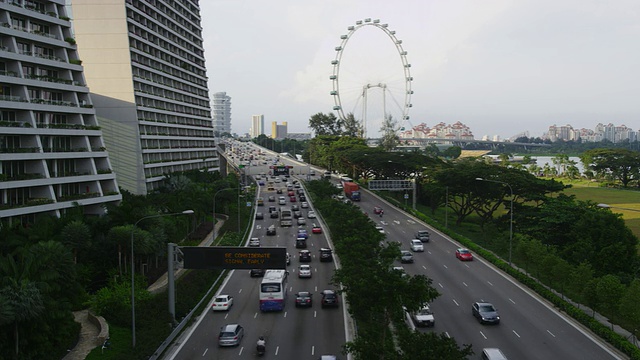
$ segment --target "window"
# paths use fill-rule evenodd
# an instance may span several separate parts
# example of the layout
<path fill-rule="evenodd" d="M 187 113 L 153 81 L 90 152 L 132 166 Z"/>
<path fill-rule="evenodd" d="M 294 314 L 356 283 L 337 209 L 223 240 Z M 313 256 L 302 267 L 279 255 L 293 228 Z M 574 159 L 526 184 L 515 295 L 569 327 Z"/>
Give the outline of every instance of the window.
<path fill-rule="evenodd" d="M 272 292 L 280 292 L 280 284 L 274 283 L 276 284 L 261 284 L 261 292 L 265 293 Z"/>

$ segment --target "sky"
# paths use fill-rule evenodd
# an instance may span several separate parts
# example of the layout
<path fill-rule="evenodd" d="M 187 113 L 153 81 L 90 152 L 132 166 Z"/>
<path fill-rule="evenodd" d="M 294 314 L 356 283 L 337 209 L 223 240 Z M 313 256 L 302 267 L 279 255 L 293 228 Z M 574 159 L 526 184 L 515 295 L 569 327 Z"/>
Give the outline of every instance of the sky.
<path fill-rule="evenodd" d="M 598 123 L 624 125 L 638 131 L 640 127 L 640 0 L 380 0 L 200 0 L 205 54 L 210 92 L 226 92 L 231 98 L 232 131 L 241 135 L 250 131 L 252 115 L 264 114 L 266 134 L 270 133 L 271 121 L 288 122 L 288 132 L 309 132 L 309 118 L 316 113 L 335 113 L 334 84 L 329 77 L 336 71 L 331 63 L 338 53 L 334 48 L 344 44 L 337 72 L 339 81 L 338 91 L 343 110 L 365 120 L 368 136 L 378 136 L 385 111 L 405 128 L 423 123 L 430 127 L 440 123 L 451 124 L 460 122 L 468 126 L 476 139 L 498 135 L 502 140 L 527 131 L 530 137 L 542 136 L 551 125 L 593 129 Z M 405 68 L 392 36 L 402 41 L 412 80 L 408 122 L 402 120 L 406 89 Z M 347 28 L 366 18 L 377 19 L 396 35 L 390 36 L 381 28 L 366 23 L 350 32 Z M 345 44 L 339 36 L 348 35 Z"/>

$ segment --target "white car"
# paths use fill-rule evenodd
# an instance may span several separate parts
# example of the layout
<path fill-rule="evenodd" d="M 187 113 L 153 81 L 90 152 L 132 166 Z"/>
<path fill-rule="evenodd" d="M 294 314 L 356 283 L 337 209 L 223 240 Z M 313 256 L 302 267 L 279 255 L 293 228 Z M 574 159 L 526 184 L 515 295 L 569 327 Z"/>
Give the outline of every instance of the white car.
<path fill-rule="evenodd" d="M 211 307 L 212 311 L 226 311 L 230 309 L 230 308 L 233 304 L 233 297 L 229 295 L 218 295 L 214 300 L 214 301 Z"/>
<path fill-rule="evenodd" d="M 385 231 L 383 227 L 381 226 L 377 226 L 375 227 L 381 234 L 385 234 Z"/>
<path fill-rule="evenodd" d="M 301 208 L 307 208 L 309 207 L 308 202 L 302 202 L 301 204 Z"/>
<path fill-rule="evenodd" d="M 412 251 L 417 252 L 422 252 L 424 251 L 424 247 L 421 241 L 417 239 L 412 239 L 411 242 L 410 247 Z"/>
<path fill-rule="evenodd" d="M 428 304 L 424 304 L 422 308 L 415 312 L 410 315 L 416 327 L 433 327 L 435 323 L 435 319 L 433 313 L 430 308 Z"/>
<path fill-rule="evenodd" d="M 304 264 L 299 266 L 299 272 L 298 274 L 299 278 L 311 278 L 312 274 L 311 270 L 310 265 L 309 265 Z"/>
<path fill-rule="evenodd" d="M 260 247 L 260 239 L 258 238 L 251 238 L 249 242 L 249 246 L 252 247 Z"/>
<path fill-rule="evenodd" d="M 307 218 L 311 219 L 316 218 L 316 215 L 314 211 L 312 210 L 307 212 Z"/>

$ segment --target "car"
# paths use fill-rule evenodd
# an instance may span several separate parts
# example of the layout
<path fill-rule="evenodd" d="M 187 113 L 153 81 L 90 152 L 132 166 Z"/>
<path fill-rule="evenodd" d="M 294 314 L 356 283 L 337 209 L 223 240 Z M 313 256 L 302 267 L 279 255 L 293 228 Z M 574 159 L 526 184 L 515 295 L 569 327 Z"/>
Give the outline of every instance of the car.
<path fill-rule="evenodd" d="M 301 250 L 299 253 L 299 261 L 302 262 L 311 262 L 311 254 L 309 250 Z"/>
<path fill-rule="evenodd" d="M 322 229 L 319 225 L 313 224 L 312 231 L 313 234 L 322 234 Z"/>
<path fill-rule="evenodd" d="M 316 218 L 316 216 L 315 211 L 311 210 L 307 212 L 307 218 L 310 219 Z"/>
<path fill-rule="evenodd" d="M 277 210 L 275 206 L 269 206 L 269 213 L 277 212 Z"/>
<path fill-rule="evenodd" d="M 343 188 L 343 187 L 342 183 L 339 183 L 335 184 L 335 187 L 338 189 L 342 190 Z"/>
<path fill-rule="evenodd" d="M 291 210 L 294 211 L 300 211 L 300 207 L 296 204 L 292 204 L 294 205 L 291 205 Z"/>
<path fill-rule="evenodd" d="M 275 235 L 276 235 L 276 229 L 275 225 L 272 225 L 267 228 L 266 235 L 270 236 Z"/>
<path fill-rule="evenodd" d="M 255 217 L 256 220 L 260 220 L 264 219 L 264 214 L 261 212 L 256 212 Z"/>
<path fill-rule="evenodd" d="M 333 258 L 332 253 L 332 249 L 328 248 L 322 248 L 318 251 L 320 251 L 320 261 L 323 262 L 328 262 L 332 261 Z"/>
<path fill-rule="evenodd" d="M 456 258 L 462 261 L 471 261 L 473 260 L 473 256 L 469 249 L 463 248 L 458 248 L 460 249 L 456 249 L 455 254 Z"/>
<path fill-rule="evenodd" d="M 290 265 L 291 261 L 291 255 L 288 253 L 286 253 L 286 265 Z"/>
<path fill-rule="evenodd" d="M 392 270 L 397 272 L 400 273 L 401 276 L 404 277 L 408 276 L 408 275 L 405 270 L 404 267 L 400 266 L 396 266 L 392 268 Z"/>
<path fill-rule="evenodd" d="M 507 358 L 501 350 L 497 348 L 483 348 L 482 352 L 481 357 L 482 360 L 508 360 Z"/>
<path fill-rule="evenodd" d="M 336 291 L 327 289 L 328 290 L 323 290 L 321 293 L 322 296 L 321 301 L 321 306 L 322 308 L 329 307 L 338 307 L 339 305 L 338 297 Z"/>
<path fill-rule="evenodd" d="M 227 346 L 238 346 L 240 343 L 244 335 L 244 331 L 243 327 L 238 324 L 229 324 L 222 326 L 218 338 L 218 344 L 220 347 Z"/>
<path fill-rule="evenodd" d="M 295 247 L 301 249 L 307 248 L 307 242 L 305 238 L 296 238 Z"/>
<path fill-rule="evenodd" d="M 302 291 L 295 294 L 296 297 L 295 302 L 295 306 L 298 307 L 312 307 L 312 293 L 306 291 Z"/>
<path fill-rule="evenodd" d="M 377 215 L 382 214 L 384 212 L 382 208 L 378 206 L 375 206 L 373 210 L 373 213 Z"/>
<path fill-rule="evenodd" d="M 310 177 L 311 176 L 315 176 L 316 175 L 314 170 L 312 168 L 309 172 Z"/>
<path fill-rule="evenodd" d="M 256 237 L 249 239 L 249 246 L 252 247 L 260 247 L 260 239 Z"/>
<path fill-rule="evenodd" d="M 262 180 L 261 179 L 258 183 L 259 186 L 264 186 L 265 184 L 266 183 Z"/>
<path fill-rule="evenodd" d="M 259 206 L 263 206 L 264 204 L 264 198 L 262 197 L 258 197 L 257 200 L 257 205 Z"/>
<path fill-rule="evenodd" d="M 284 198 L 280 198 L 278 202 L 280 206 L 281 205 L 285 205 L 286 204 L 286 200 Z"/>
<path fill-rule="evenodd" d="M 268 196 L 268 202 L 275 202 L 275 196 L 271 195 L 273 196 Z"/>
<path fill-rule="evenodd" d="M 295 196 L 291 196 L 289 199 L 291 203 L 292 202 L 293 204 L 293 202 L 297 202 L 297 200 Z"/>
<path fill-rule="evenodd" d="M 309 207 L 308 202 L 304 201 L 302 201 L 301 204 L 301 208 L 307 208 Z"/>
<path fill-rule="evenodd" d="M 299 201 L 303 202 L 307 200 L 305 195 L 299 195 Z"/>
<path fill-rule="evenodd" d="M 279 216 L 278 212 L 276 211 L 270 213 L 270 218 L 276 218 L 276 220 Z"/>
<path fill-rule="evenodd" d="M 303 217 L 302 212 L 300 211 L 293 211 L 293 217 L 297 219 Z"/>
<path fill-rule="evenodd" d="M 306 225 L 306 219 L 304 217 L 300 217 L 297 219 L 297 223 L 299 226 Z"/>
<path fill-rule="evenodd" d="M 475 318 L 482 324 L 500 324 L 500 317 L 496 308 L 489 302 L 480 301 L 472 303 L 472 313 Z"/>
<path fill-rule="evenodd" d="M 309 265 L 300 265 L 298 271 L 298 277 L 301 278 L 310 278 L 312 277 L 312 273 L 311 269 Z"/>
<path fill-rule="evenodd" d="M 410 251 L 405 250 L 401 250 L 401 258 L 400 256 L 401 263 L 412 263 L 414 262 L 413 255 Z"/>
<path fill-rule="evenodd" d="M 375 226 L 376 230 L 382 234 L 385 234 L 385 231 L 383 227 L 378 225 L 379 226 Z"/>
<path fill-rule="evenodd" d="M 430 233 L 426 230 L 420 230 L 415 233 L 415 238 L 423 242 L 429 242 L 430 238 Z"/>
<path fill-rule="evenodd" d="M 417 252 L 422 252 L 424 251 L 424 247 L 421 241 L 417 239 L 414 239 L 410 241 L 410 247 L 412 251 Z"/>
<path fill-rule="evenodd" d="M 298 232 L 297 237 L 300 238 L 308 239 L 308 234 L 306 229 L 299 229 Z"/>
<path fill-rule="evenodd" d="M 225 311 L 230 309 L 233 304 L 233 297 L 229 295 L 220 295 L 216 296 L 213 302 L 211 307 L 212 311 Z"/>
<path fill-rule="evenodd" d="M 282 194 L 283 192 L 284 191 L 280 188 L 279 187 L 276 191 L 277 194 Z"/>
<path fill-rule="evenodd" d="M 411 313 L 411 318 L 414 323 L 416 327 L 433 327 L 435 324 L 435 319 L 433 313 L 430 308 L 428 304 L 424 304 L 420 309 L 416 311 Z"/>
<path fill-rule="evenodd" d="M 294 196 L 295 196 L 295 191 L 294 193 L 293 189 L 290 189 L 287 194 L 289 197 Z"/>
<path fill-rule="evenodd" d="M 296 191 L 299 196 L 302 195 L 304 195 L 304 191 L 303 189 L 299 189 Z"/>
<path fill-rule="evenodd" d="M 294 186 L 295 189 L 300 189 L 301 187 L 302 186 L 298 183 L 295 183 Z"/>

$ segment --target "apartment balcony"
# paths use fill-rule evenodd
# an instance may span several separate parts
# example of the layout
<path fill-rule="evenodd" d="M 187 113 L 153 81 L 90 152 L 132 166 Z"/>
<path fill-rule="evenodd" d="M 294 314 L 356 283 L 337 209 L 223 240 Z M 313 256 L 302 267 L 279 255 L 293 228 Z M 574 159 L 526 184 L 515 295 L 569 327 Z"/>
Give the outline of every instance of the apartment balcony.
<path fill-rule="evenodd" d="M 40 213 L 54 212 L 60 210 L 73 208 L 78 206 L 98 205 L 109 202 L 116 202 L 122 200 L 122 194 L 115 192 L 111 192 L 103 195 L 92 193 L 85 196 L 74 196 L 63 198 L 57 202 L 52 199 L 31 199 L 20 205 L 14 205 L 0 204 L 0 218 L 6 218 L 10 217 Z"/>

